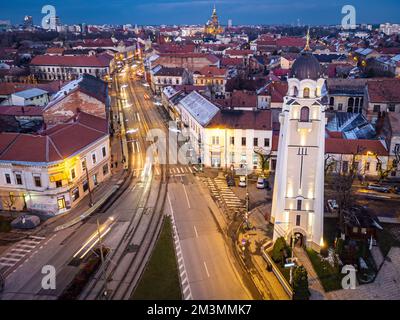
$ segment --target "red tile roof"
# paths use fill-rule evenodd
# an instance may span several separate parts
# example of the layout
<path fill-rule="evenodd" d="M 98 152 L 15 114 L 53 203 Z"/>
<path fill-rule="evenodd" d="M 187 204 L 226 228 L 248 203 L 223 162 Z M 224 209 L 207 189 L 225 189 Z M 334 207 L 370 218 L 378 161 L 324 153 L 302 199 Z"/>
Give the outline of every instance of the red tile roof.
<path fill-rule="evenodd" d="M 277 46 L 284 47 L 304 47 L 306 44 L 306 39 L 298 37 L 283 37 L 279 39 L 277 39 L 276 44 L 277 42 Z"/>
<path fill-rule="evenodd" d="M 222 58 L 221 59 L 221 65 L 224 66 L 238 66 L 243 64 L 243 59 L 241 58 L 234 58 L 224 57 Z"/>
<path fill-rule="evenodd" d="M 0 161 L 8 162 L 13 161 L 18 162 L 43 163 L 63 161 L 66 158 L 72 156 L 96 141 L 108 135 L 107 120 L 83 113 L 80 113 L 74 122 L 58 125 L 37 135 L 29 134 L 5 133 L 0 133 Z"/>
<path fill-rule="evenodd" d="M 251 50 L 243 50 L 229 49 L 231 50 L 226 50 L 225 53 L 227 55 L 241 56 L 245 56 L 250 55 L 255 53 Z"/>
<path fill-rule="evenodd" d="M 272 119 L 270 110 L 249 111 L 235 110 L 221 110 L 216 114 L 207 126 L 207 128 L 218 128 L 241 129 L 268 130 L 272 130 Z"/>
<path fill-rule="evenodd" d="M 225 76 L 227 73 L 227 69 L 223 68 L 219 68 L 215 66 L 206 66 L 199 70 L 198 73 L 205 76 Z"/>
<path fill-rule="evenodd" d="M 106 57 L 102 55 L 96 56 L 58 56 L 40 55 L 33 58 L 30 65 L 37 66 L 58 66 L 79 67 L 109 67 L 110 61 Z"/>
<path fill-rule="evenodd" d="M 367 82 L 367 87 L 369 98 L 370 103 L 400 103 L 400 79 L 375 80 Z"/>
<path fill-rule="evenodd" d="M 65 82 L 57 80 L 52 82 L 44 84 L 38 84 L 16 83 L 12 83 L 0 82 L 0 95 L 8 95 L 29 89 L 34 88 L 38 88 L 47 91 L 52 94 L 57 92 Z"/>
<path fill-rule="evenodd" d="M 363 153 L 371 152 L 383 156 L 388 156 L 388 151 L 380 140 L 368 140 L 360 139 L 354 140 L 346 139 L 330 138 L 326 138 L 325 141 L 325 152 L 332 154 L 357 154 L 357 150 L 362 147 Z"/>
<path fill-rule="evenodd" d="M 34 106 L 23 106 L 25 107 L 17 106 L 0 106 L 0 115 L 17 116 L 42 116 L 43 112 L 43 108 L 42 107 Z"/>
<path fill-rule="evenodd" d="M 356 140 L 336 138 L 325 138 L 325 153 L 334 154 L 357 154 L 359 148 L 362 148 L 364 154 L 371 152 L 380 156 L 388 156 L 388 151 L 380 140 L 366 140 L 360 139 Z M 279 135 L 274 135 L 272 138 L 272 150 L 277 152 L 279 143 Z"/>
<path fill-rule="evenodd" d="M 62 55 L 65 50 L 64 48 L 50 47 L 52 48 L 48 48 L 46 51 L 46 54 L 58 54 Z"/>

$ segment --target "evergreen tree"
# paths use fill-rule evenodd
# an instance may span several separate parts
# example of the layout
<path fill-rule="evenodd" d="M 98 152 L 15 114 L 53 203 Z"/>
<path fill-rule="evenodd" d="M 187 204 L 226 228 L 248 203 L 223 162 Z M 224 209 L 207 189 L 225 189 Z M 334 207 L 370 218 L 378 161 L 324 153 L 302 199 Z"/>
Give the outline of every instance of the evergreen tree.
<path fill-rule="evenodd" d="M 310 293 L 308 287 L 308 275 L 306 269 L 302 266 L 298 266 L 300 267 L 296 267 L 293 273 L 293 288 L 294 292 L 293 299 L 296 300 L 308 300 L 310 296 Z"/>

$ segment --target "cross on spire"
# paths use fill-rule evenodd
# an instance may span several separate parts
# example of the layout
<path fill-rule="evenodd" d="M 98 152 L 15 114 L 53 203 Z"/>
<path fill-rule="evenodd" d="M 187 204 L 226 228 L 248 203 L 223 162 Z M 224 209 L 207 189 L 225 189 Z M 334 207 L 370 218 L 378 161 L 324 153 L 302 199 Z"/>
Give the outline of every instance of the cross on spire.
<path fill-rule="evenodd" d="M 309 27 L 307 32 L 306 39 L 306 44 L 304 50 L 305 51 L 311 51 L 310 44 L 310 29 Z"/>

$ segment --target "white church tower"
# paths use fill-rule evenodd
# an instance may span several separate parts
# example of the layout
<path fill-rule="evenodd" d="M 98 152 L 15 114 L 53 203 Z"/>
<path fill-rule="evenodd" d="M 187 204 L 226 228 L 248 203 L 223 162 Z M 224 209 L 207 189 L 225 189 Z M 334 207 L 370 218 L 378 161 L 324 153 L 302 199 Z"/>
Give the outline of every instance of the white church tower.
<path fill-rule="evenodd" d="M 280 130 L 276 172 L 275 177 L 271 221 L 274 225 L 274 240 L 283 236 L 289 244 L 293 238 L 297 245 L 305 245 L 319 251 L 323 243 L 324 188 L 325 124 L 326 126 L 325 109 L 322 100 L 325 90 L 324 83 L 319 62 L 311 53 L 308 33 L 307 38 L 307 44 L 301 55 L 294 63 L 288 81 L 288 90 L 279 119 L 280 123 Z"/>

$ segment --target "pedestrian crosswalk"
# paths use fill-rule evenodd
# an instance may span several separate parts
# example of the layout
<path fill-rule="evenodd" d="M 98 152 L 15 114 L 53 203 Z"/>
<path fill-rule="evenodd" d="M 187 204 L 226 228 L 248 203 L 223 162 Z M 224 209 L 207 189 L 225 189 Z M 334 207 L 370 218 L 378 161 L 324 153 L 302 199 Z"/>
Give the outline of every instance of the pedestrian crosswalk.
<path fill-rule="evenodd" d="M 206 183 L 211 193 L 214 198 L 228 209 L 234 212 L 246 210 L 245 209 L 244 201 L 243 201 L 234 193 L 230 187 L 228 187 L 226 181 L 218 178 L 214 179 L 207 177 Z"/>
<path fill-rule="evenodd" d="M 192 167 L 188 166 L 169 166 L 168 171 L 169 175 L 172 176 L 181 176 L 195 173 L 195 171 Z M 141 177 L 145 173 L 145 169 L 135 169 L 133 170 L 134 176 Z M 155 167 L 154 169 L 153 167 L 153 172 L 154 176 L 160 176 L 161 174 L 161 169 L 157 167 Z M 148 172 L 147 170 L 147 174 L 149 174 Z"/>
<path fill-rule="evenodd" d="M 14 266 L 26 256 L 34 250 L 45 238 L 36 236 L 30 236 L 18 242 L 9 249 L 11 250 L 6 251 L 4 255 L 0 256 L 0 270 L 10 268 Z"/>

